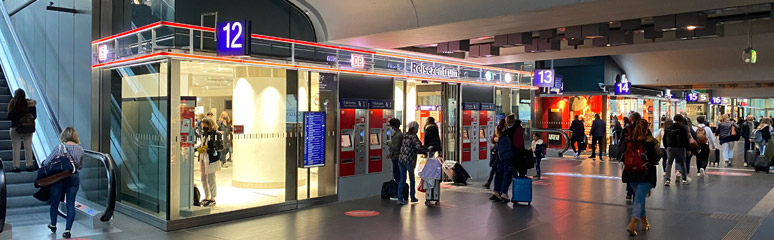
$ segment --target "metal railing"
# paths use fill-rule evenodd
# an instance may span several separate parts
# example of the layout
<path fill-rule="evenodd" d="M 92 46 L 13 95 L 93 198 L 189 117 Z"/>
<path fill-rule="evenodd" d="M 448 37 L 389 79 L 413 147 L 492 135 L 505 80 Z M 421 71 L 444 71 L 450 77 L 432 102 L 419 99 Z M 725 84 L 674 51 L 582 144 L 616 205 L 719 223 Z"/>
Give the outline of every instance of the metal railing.
<path fill-rule="evenodd" d="M 27 97 L 38 101 L 37 108 L 43 111 L 38 111 L 36 129 L 33 139 L 33 153 L 38 161 L 46 159 L 48 155 L 59 143 L 59 134 L 62 130 L 56 115 L 51 109 L 52 105 L 49 101 L 38 80 L 41 79 L 36 76 L 17 36 L 4 5 L 0 3 L 0 40 L 0 61 L 10 89 L 21 89 L 25 90 Z M 88 150 L 84 150 L 85 154 L 97 158 L 105 167 L 108 181 L 108 192 L 106 208 L 101 220 L 108 221 L 112 218 L 116 200 L 115 163 L 109 155 Z M 0 195 L 0 211 L 5 212 L 5 205 L 6 197 L 4 184 L 3 183 Z M 6 220 L 2 214 L 2 221 Z"/>
<path fill-rule="evenodd" d="M 565 132 L 570 130 L 560 129 L 531 129 L 531 132 L 540 132 L 553 133 L 557 133 L 561 135 L 565 139 L 564 143 L 564 148 L 559 152 L 559 156 L 561 156 L 566 152 L 567 152 L 571 145 L 570 139 L 568 134 Z"/>
<path fill-rule="evenodd" d="M 375 74 L 391 77 L 410 78 L 432 81 L 489 85 L 514 88 L 535 89 L 534 87 L 520 83 L 521 76 L 531 76 L 533 72 L 484 66 L 461 60 L 434 59 L 387 50 L 377 50 L 316 43 L 255 34 L 251 34 L 249 41 L 251 51 L 248 58 L 240 57 L 221 58 L 213 56 L 217 45 L 214 28 L 165 21 L 161 21 L 109 37 L 103 38 L 92 42 L 92 68 L 107 68 L 125 65 L 148 59 L 149 56 L 158 57 L 170 56 L 188 58 L 198 58 L 208 61 L 223 61 L 247 64 L 268 65 L 276 67 L 336 72 Z M 454 71 L 453 75 L 429 74 L 416 73 L 418 64 L 437 70 L 441 68 Z M 364 59 L 364 67 L 353 66 L 351 59 L 360 58 Z"/>
<path fill-rule="evenodd" d="M 4 229 L 6 219 L 7 193 L 7 189 L 6 176 L 4 168 L 4 164 L 0 164 L 0 233 L 2 233 Z M 2 162 L 2 159 L 0 159 L 0 162 Z"/>

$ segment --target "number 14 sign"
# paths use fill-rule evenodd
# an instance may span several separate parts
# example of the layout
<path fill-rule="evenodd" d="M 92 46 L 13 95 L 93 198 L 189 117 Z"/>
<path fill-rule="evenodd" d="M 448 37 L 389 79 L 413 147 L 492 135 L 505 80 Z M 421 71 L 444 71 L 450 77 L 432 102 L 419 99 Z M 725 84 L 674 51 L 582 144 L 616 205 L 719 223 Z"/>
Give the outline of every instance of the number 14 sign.
<path fill-rule="evenodd" d="M 631 88 L 630 82 L 622 82 L 620 83 L 616 83 L 615 86 L 615 95 L 629 95 L 630 93 L 630 86 Z"/>
<path fill-rule="evenodd" d="M 250 36 L 251 22 L 246 20 L 236 21 L 218 22 L 216 26 L 217 52 L 217 56 L 246 56 L 250 54 Z"/>

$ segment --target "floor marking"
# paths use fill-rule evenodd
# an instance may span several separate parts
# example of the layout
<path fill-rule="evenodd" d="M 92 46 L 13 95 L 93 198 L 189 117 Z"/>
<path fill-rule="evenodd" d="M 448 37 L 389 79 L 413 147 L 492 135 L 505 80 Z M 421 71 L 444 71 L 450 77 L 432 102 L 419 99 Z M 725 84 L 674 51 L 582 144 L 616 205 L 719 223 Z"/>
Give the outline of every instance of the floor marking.
<path fill-rule="evenodd" d="M 758 217 L 757 221 L 741 221 L 736 224 L 733 229 L 732 228 L 722 240 L 747 240 L 751 238 L 760 226 L 763 221 L 774 209 L 774 187 L 746 214 L 749 216 Z"/>
<path fill-rule="evenodd" d="M 583 174 L 577 173 L 563 173 L 559 172 L 555 173 L 554 172 L 550 172 L 548 173 L 543 173 L 543 175 L 558 176 L 572 177 L 587 178 L 603 179 L 614 180 L 619 180 L 622 178 L 614 176 L 598 175 Z"/>

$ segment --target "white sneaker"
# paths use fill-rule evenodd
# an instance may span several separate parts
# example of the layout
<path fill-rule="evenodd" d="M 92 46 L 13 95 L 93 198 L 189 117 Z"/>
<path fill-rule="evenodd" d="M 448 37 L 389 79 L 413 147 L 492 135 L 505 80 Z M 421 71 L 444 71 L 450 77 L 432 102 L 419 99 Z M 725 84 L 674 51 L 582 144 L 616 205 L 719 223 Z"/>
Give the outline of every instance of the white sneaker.
<path fill-rule="evenodd" d="M 395 201 L 399 200 L 398 199 L 397 197 L 391 197 L 390 200 Z"/>
<path fill-rule="evenodd" d="M 692 179 L 688 177 L 688 178 L 685 179 L 687 180 L 683 180 L 682 183 L 682 184 L 686 185 L 691 183 L 692 181 Z"/>
<path fill-rule="evenodd" d="M 671 180 L 667 179 L 666 181 L 665 179 L 664 186 L 670 186 L 670 184 Z"/>
<path fill-rule="evenodd" d="M 705 169 L 701 168 L 699 173 L 699 177 L 703 177 L 702 178 L 706 175 L 706 173 Z"/>
<path fill-rule="evenodd" d="M 748 167 L 748 165 L 746 162 L 744 163 L 743 164 L 744 167 Z"/>

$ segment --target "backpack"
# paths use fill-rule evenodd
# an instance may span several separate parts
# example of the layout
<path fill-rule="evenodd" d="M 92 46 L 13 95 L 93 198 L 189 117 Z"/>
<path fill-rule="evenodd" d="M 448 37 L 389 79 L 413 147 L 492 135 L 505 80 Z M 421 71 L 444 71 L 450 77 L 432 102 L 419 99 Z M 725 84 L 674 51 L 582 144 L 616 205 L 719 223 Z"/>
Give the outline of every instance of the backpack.
<path fill-rule="evenodd" d="M 645 173 L 647 170 L 647 159 L 645 150 L 640 142 L 632 141 L 627 143 L 626 151 L 624 157 L 624 170 L 628 172 L 635 173 Z"/>
<path fill-rule="evenodd" d="M 15 131 L 20 134 L 27 134 L 34 133 L 35 131 L 35 118 L 30 112 L 26 112 L 16 121 L 15 126 Z"/>
<path fill-rule="evenodd" d="M 509 161 L 513 159 L 514 153 L 514 148 L 512 144 L 511 137 L 510 135 L 502 135 L 504 136 L 500 137 L 498 141 L 496 147 L 497 149 L 497 153 L 501 161 Z"/>
<path fill-rule="evenodd" d="M 765 142 L 764 137 L 763 139 L 762 132 L 759 130 L 757 129 L 753 131 L 753 133 L 750 138 L 755 142 L 759 144 L 764 144 Z"/>
<path fill-rule="evenodd" d="M 705 128 L 703 127 L 699 127 L 696 129 L 697 141 L 700 144 L 707 144 L 708 142 L 707 134 Z"/>

